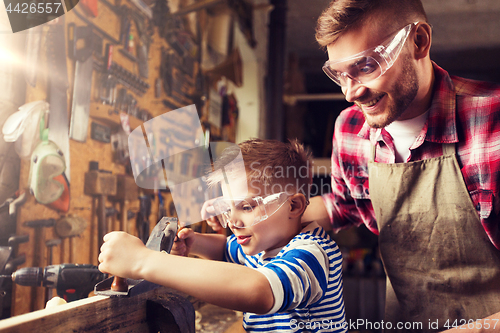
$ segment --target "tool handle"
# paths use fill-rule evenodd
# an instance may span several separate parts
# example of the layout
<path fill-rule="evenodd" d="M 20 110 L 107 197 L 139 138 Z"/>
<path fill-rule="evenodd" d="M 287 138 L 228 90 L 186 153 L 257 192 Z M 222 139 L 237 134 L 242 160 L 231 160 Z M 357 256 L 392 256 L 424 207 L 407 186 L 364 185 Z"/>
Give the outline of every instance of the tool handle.
<path fill-rule="evenodd" d="M 106 201 L 105 195 L 98 195 L 98 205 L 97 209 L 98 225 L 98 245 L 99 249 L 100 249 L 103 243 L 103 238 L 108 232 L 107 224 L 106 219 L 106 212 L 105 199 Z"/>
<path fill-rule="evenodd" d="M 111 290 L 116 291 L 123 292 L 127 292 L 128 290 L 128 284 L 125 278 L 115 276 L 113 282 L 111 286 Z"/>

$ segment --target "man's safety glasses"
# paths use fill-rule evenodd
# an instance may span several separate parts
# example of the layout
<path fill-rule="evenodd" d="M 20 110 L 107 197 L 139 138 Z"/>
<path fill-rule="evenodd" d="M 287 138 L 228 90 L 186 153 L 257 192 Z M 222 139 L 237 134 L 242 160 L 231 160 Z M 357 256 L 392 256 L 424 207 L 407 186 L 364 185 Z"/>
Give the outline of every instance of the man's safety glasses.
<path fill-rule="evenodd" d="M 280 208 L 286 203 L 290 195 L 285 192 L 281 192 L 264 197 L 259 196 L 248 198 L 234 198 L 230 199 L 220 198 L 214 201 L 213 206 L 215 210 L 215 214 L 219 216 L 219 220 L 223 228 L 226 228 L 229 222 L 236 228 L 244 228 L 252 226 L 270 217 Z"/>
<path fill-rule="evenodd" d="M 391 68 L 398 57 L 412 29 L 419 22 L 415 22 L 407 25 L 396 33 L 396 35 L 385 40 L 382 44 L 349 57 L 332 62 L 326 61 L 322 68 L 326 75 L 341 87 L 347 85 L 347 78 L 361 84 L 367 83 L 378 78 Z"/>

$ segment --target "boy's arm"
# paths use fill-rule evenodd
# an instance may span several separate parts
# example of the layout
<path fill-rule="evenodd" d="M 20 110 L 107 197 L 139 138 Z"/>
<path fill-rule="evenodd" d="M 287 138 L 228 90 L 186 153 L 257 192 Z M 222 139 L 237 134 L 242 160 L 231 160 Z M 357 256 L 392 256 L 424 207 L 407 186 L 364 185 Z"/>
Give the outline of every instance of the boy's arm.
<path fill-rule="evenodd" d="M 231 263 L 176 256 L 147 249 L 139 239 L 123 232 L 113 232 L 105 236 L 99 259 L 99 269 L 103 272 L 119 276 L 135 279 L 144 279 L 151 282 L 170 287 L 212 304 L 235 310 L 256 313 L 266 313 L 273 307 L 274 297 L 268 280 L 262 273 L 248 267 Z"/>

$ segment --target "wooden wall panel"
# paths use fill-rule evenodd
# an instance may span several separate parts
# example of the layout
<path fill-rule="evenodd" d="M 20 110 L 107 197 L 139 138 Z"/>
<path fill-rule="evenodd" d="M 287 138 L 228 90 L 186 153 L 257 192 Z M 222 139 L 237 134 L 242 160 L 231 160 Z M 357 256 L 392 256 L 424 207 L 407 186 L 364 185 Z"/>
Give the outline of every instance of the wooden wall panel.
<path fill-rule="evenodd" d="M 93 76 L 92 99 L 90 108 L 89 133 L 85 143 L 70 140 L 71 176 L 71 193 L 70 210 L 66 215 L 77 215 L 87 220 L 87 227 L 81 236 L 63 242 L 53 250 L 53 264 L 68 263 L 86 263 L 97 264 L 97 233 L 96 200 L 84 193 L 84 176 L 89 168 L 89 161 L 98 161 L 100 169 L 108 170 L 115 174 L 125 174 L 125 166 L 113 161 L 111 145 L 90 139 L 90 122 L 94 121 L 115 128 L 119 125 L 119 115 L 109 115 L 110 106 L 101 104 L 95 97 L 97 77 L 95 70 Z M 24 227 L 23 223 L 30 220 L 51 218 L 60 219 L 63 215 L 35 201 L 34 197 L 28 194 L 26 203 L 19 210 L 17 225 L 17 234 L 30 234 L 30 242 L 20 245 L 19 253 L 25 253 L 27 258 L 25 266 L 48 266 L 45 241 L 57 237 L 52 228 L 46 228 L 40 235 L 36 235 L 33 229 Z M 140 108 L 149 110 L 153 117 L 172 110 L 161 101 L 165 99 L 175 106 L 181 107 L 191 103 L 178 103 L 162 90 L 160 98 L 155 97 L 155 81 L 160 75 L 161 53 L 162 48 L 169 48 L 168 43 L 160 37 L 155 29 L 149 51 L 149 77 L 147 81 L 150 87 L 142 97 L 134 94 Z M 22 286 L 14 286 L 13 316 L 44 308 L 44 288 L 33 288 Z M 97 18 L 85 17 L 118 40 L 120 29 L 120 21 L 113 12 L 99 1 L 98 6 L 99 14 Z M 39 74 L 35 88 L 27 87 L 26 102 L 47 98 L 47 75 L 51 74 L 45 72 Z M 130 71 L 138 75 L 137 64 L 130 61 L 115 50 L 113 60 Z M 68 93 L 68 107 L 71 108 L 75 65 L 73 60 L 67 58 L 69 86 Z M 27 189 L 29 170 L 29 161 L 23 160 L 21 167 L 20 189 Z M 79 26 L 87 25 L 71 11 L 64 16 L 67 25 L 72 22 Z M 150 218 L 150 231 L 157 221 L 157 197 L 154 202 Z M 39 68 L 46 67 L 45 52 L 45 43 L 43 39 L 41 48 Z M 137 235 L 135 228 L 135 217 L 128 222 L 130 233 Z M 139 207 L 139 200 L 130 201 L 129 209 L 136 212 Z M 42 238 L 42 243 L 38 248 L 34 249 L 34 240 L 37 236 Z M 130 120 L 132 129 L 140 125 L 141 121 L 134 118 Z M 106 206 L 113 206 L 119 209 L 118 205 L 108 200 Z M 75 7 L 82 13 L 81 3 Z M 104 38 L 103 51 L 107 41 Z M 125 0 L 122 4 L 130 5 Z M 47 31 L 46 24 L 43 31 Z"/>

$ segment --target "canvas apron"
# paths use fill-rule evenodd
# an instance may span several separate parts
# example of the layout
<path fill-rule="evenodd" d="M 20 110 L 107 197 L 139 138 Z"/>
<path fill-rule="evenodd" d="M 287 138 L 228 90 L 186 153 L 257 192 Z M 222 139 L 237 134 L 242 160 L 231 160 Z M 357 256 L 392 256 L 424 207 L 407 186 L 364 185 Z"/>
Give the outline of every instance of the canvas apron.
<path fill-rule="evenodd" d="M 454 144 L 444 144 L 444 156 L 420 161 L 392 164 L 374 163 L 375 145 L 369 164 L 369 190 L 379 230 L 379 248 L 387 276 L 386 311 L 385 321 L 392 321 L 393 332 L 398 322 L 403 323 L 403 332 L 431 332 L 445 329 L 445 325 L 462 324 L 466 321 L 480 319 L 500 311 L 500 251 L 495 248 L 487 237 L 466 187 L 456 158 Z"/>

